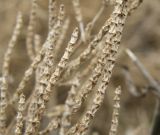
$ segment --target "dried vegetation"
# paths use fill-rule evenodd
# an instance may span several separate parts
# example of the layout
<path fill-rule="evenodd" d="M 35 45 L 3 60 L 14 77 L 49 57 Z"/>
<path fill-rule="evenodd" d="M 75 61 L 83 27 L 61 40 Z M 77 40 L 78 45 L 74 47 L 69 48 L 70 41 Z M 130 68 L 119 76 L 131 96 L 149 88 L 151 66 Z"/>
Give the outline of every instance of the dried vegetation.
<path fill-rule="evenodd" d="M 1 0 L 0 4 L 0 15 L 5 18 L 8 24 L 4 25 L 4 21 L 0 22 L 1 27 L 7 27 L 12 19 L 14 19 L 14 15 L 9 15 L 10 11 L 16 11 L 14 7 L 17 7 L 17 17 L 13 33 L 7 47 L 0 47 L 6 52 L 0 51 L 3 56 L 2 62 L 0 82 L 0 135 L 76 135 L 100 135 L 107 134 L 112 135 L 121 134 L 130 135 L 134 134 L 147 135 L 159 135 L 160 111 L 159 99 L 160 93 L 160 85 L 153 73 L 148 70 L 131 50 L 139 52 L 145 50 L 141 56 L 144 59 L 144 63 L 150 63 L 150 59 L 155 60 L 153 66 L 158 66 L 156 62 L 156 55 L 152 50 L 159 47 L 155 46 L 159 43 L 158 33 L 157 14 L 160 12 L 157 8 L 153 9 L 159 1 L 150 2 L 146 0 L 143 5 L 141 0 L 107 0 L 95 1 L 95 8 L 99 7 L 98 11 L 85 9 L 88 2 L 94 2 L 90 0 L 86 1 L 75 0 L 67 1 L 50 0 L 46 1 L 37 0 L 25 1 L 21 1 L 17 0 L 9 5 L 9 0 L 3 1 Z M 4 32 L 5 38 L 2 34 L 0 38 L 0 44 L 7 44 L 8 39 L 7 35 L 11 28 L 1 28 L 0 30 Z M 148 41 L 143 41 L 141 36 L 153 38 L 154 43 Z M 152 57 L 144 58 L 147 51 L 154 54 Z M 149 105 L 156 106 L 148 109 Z M 144 79 L 139 79 L 140 74 Z M 4 8 L 8 3 L 8 9 Z M 148 35 L 147 31 L 152 30 Z M 115 93 L 111 92 L 115 88 Z M 122 103 L 119 102 L 122 97 Z M 147 14 L 151 14 L 148 18 Z M 154 46 L 150 47 L 151 43 Z M 131 16 L 128 21 L 126 20 Z"/>

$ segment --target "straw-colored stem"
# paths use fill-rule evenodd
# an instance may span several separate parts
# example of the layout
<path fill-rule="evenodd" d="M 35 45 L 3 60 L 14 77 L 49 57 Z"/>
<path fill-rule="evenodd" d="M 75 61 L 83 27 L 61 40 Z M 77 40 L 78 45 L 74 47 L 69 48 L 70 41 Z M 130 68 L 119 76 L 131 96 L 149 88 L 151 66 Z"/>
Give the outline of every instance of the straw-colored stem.
<path fill-rule="evenodd" d="M 16 124 L 15 131 L 15 135 L 22 135 L 23 131 L 22 132 L 23 128 L 24 122 L 23 123 L 24 119 L 24 115 L 25 103 L 25 96 L 22 94 L 21 93 L 18 105 L 17 119 Z"/>
<path fill-rule="evenodd" d="M 111 125 L 109 133 L 109 135 L 116 135 L 117 133 L 119 121 L 118 118 L 119 120 L 119 115 L 120 103 L 121 89 L 121 88 L 122 87 L 118 86 L 115 91 L 115 97 L 113 98 L 114 102 L 113 111 L 112 116 Z"/>
<path fill-rule="evenodd" d="M 39 124 L 43 114 L 46 107 L 46 103 L 47 103 L 50 97 L 51 91 L 52 89 L 60 78 L 60 76 L 66 65 L 67 64 L 71 54 L 72 53 L 74 49 L 73 49 L 75 44 L 76 44 L 78 37 L 78 29 L 76 28 L 73 33 L 71 37 L 71 39 L 67 47 L 65 52 L 60 61 L 58 65 L 55 69 L 48 82 L 47 80 L 47 82 L 43 80 L 43 81 L 40 82 L 41 84 L 37 91 L 34 93 L 34 97 L 30 104 L 28 116 L 28 120 L 26 124 L 26 128 L 25 135 L 31 135 L 37 133 L 38 127 L 39 129 Z M 47 85 L 46 87 L 42 87 L 43 85 Z M 45 79 L 44 77 L 43 79 Z"/>
<path fill-rule="evenodd" d="M 32 0 L 32 7 L 30 15 L 28 28 L 26 40 L 26 45 L 29 58 L 32 60 L 34 59 L 35 55 L 33 44 L 35 31 L 36 17 L 37 4 L 37 0 Z"/>
<path fill-rule="evenodd" d="M 16 24 L 13 34 L 9 43 L 8 48 L 6 52 L 4 57 L 4 61 L 2 67 L 2 74 L 0 90 L 0 134 L 4 134 L 6 129 L 6 118 L 7 120 L 6 112 L 6 108 L 8 103 L 7 98 L 8 81 L 9 75 L 9 68 L 11 59 L 11 55 L 13 51 L 13 49 L 15 46 L 21 31 L 22 25 L 22 14 L 20 13 L 18 13 Z"/>
<path fill-rule="evenodd" d="M 48 4 L 49 10 L 49 22 L 48 27 L 49 25 L 49 31 L 51 31 L 56 23 L 57 17 L 57 11 L 56 7 L 57 5 L 55 0 L 49 0 L 49 6 Z"/>

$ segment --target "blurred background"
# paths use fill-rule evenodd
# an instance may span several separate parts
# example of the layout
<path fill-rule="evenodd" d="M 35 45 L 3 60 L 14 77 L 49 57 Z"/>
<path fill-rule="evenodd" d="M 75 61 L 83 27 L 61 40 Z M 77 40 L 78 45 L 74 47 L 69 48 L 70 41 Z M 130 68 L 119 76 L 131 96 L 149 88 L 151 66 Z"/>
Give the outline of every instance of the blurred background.
<path fill-rule="evenodd" d="M 153 124 L 155 108 L 156 108 L 157 98 L 152 92 L 142 93 L 143 89 L 150 89 L 149 84 L 138 69 L 125 52 L 125 48 L 130 48 L 143 64 L 147 70 L 158 83 L 160 79 L 159 74 L 160 76 L 160 0 L 144 0 L 140 7 L 129 17 L 126 23 L 123 35 L 119 55 L 118 53 L 118 58 L 109 87 L 107 91 L 106 96 L 104 102 L 93 121 L 92 125 L 90 130 L 101 135 L 107 135 L 110 127 L 113 105 L 113 96 L 114 90 L 118 85 L 122 85 L 122 95 L 119 126 L 118 134 L 131 135 L 149 135 Z M 26 70 L 30 63 L 26 50 L 25 39 L 27 30 L 27 26 L 29 21 L 29 17 L 31 6 L 31 0 L 0 0 L 0 66 L 2 64 L 4 55 L 6 50 L 15 25 L 16 17 L 18 11 L 22 11 L 23 15 L 24 24 L 23 31 L 17 45 L 16 46 L 12 58 L 10 70 L 11 75 L 10 86 L 9 92 L 12 94 L 17 86 L 22 77 L 25 70 Z M 47 35 L 48 21 L 48 0 L 39 0 L 38 3 L 36 33 L 41 34 L 43 43 Z M 81 8 L 83 19 L 84 25 L 91 21 L 101 7 L 101 0 L 80 0 Z M 66 11 L 66 17 L 69 17 L 71 21 L 70 26 L 64 44 L 69 40 L 69 37 L 74 27 L 78 25 L 76 21 L 71 1 L 69 0 L 57 0 L 58 4 L 64 3 Z M 112 11 L 113 7 L 107 4 L 104 11 L 95 25 L 92 32 L 93 35 L 96 34 L 109 16 Z M 126 84 L 126 73 L 129 73 L 132 79 L 138 95 L 134 95 Z M 63 98 L 63 93 L 58 93 L 60 94 L 59 98 Z M 0 67 L 1 72 L 1 66 Z"/>

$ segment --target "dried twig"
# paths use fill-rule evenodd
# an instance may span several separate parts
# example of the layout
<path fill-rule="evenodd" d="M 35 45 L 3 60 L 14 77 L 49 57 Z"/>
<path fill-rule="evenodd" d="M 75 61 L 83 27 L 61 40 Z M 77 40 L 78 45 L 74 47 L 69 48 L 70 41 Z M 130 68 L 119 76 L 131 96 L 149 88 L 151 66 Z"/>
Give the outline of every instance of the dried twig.
<path fill-rule="evenodd" d="M 52 87 L 54 87 L 57 82 L 58 81 L 63 70 L 68 62 L 69 59 L 71 54 L 73 51 L 74 45 L 76 44 L 78 37 L 78 29 L 76 28 L 73 33 L 71 37 L 71 39 L 62 58 L 61 59 L 53 74 L 51 76 L 48 82 L 44 81 L 41 81 L 41 87 L 39 87 L 34 94 L 34 97 L 30 104 L 29 110 L 28 117 L 27 125 L 25 133 L 26 135 L 30 135 L 36 133 L 37 133 L 38 127 L 39 129 L 39 124 L 45 109 L 46 104 L 48 101 L 51 93 Z M 45 85 L 47 82 L 47 86 L 46 87 L 42 86 Z M 45 79 L 44 77 L 43 79 Z"/>
<path fill-rule="evenodd" d="M 115 93 L 114 102 L 114 106 L 112 116 L 111 129 L 110 127 L 109 135 L 116 135 L 117 133 L 119 120 L 117 119 L 119 119 L 119 115 L 120 103 L 121 89 L 120 85 L 119 87 L 116 88 Z"/>
<path fill-rule="evenodd" d="M 136 56 L 135 54 L 134 56 L 134 54 L 131 50 L 127 49 L 126 52 L 137 67 L 140 71 L 144 77 L 150 84 L 151 86 L 155 88 L 158 93 L 156 94 L 160 95 L 160 86 L 150 74 L 139 60 Z"/>
<path fill-rule="evenodd" d="M 49 25 L 49 31 L 52 30 L 56 22 L 57 18 L 57 12 L 56 8 L 57 4 L 56 6 L 56 1 L 54 0 L 49 0 L 49 6 L 48 4 L 49 10 L 49 22 L 48 27 Z"/>
<path fill-rule="evenodd" d="M 29 22 L 27 35 L 26 40 L 26 44 L 28 55 L 31 60 L 33 60 L 35 56 L 35 53 L 33 49 L 33 44 L 35 31 L 36 17 L 37 4 L 37 0 L 32 0 L 32 9 L 31 10 Z"/>
<path fill-rule="evenodd" d="M 72 0 L 73 5 L 76 16 L 76 19 L 79 24 L 79 26 L 81 34 L 82 41 L 84 41 L 85 43 L 86 40 L 84 28 L 84 24 L 82 19 L 82 15 L 81 11 L 80 4 L 79 0 Z"/>
<path fill-rule="evenodd" d="M 23 115 L 25 107 L 25 97 L 22 93 L 20 96 L 19 102 L 17 115 L 17 119 L 15 131 L 15 135 L 22 135 L 22 134 L 23 130 L 22 132 L 23 127 L 24 115 Z"/>
<path fill-rule="evenodd" d="M 7 102 L 8 104 L 7 100 L 7 96 L 6 98 L 7 94 L 8 83 L 9 73 L 9 68 L 11 57 L 11 55 L 13 51 L 14 46 L 15 46 L 21 31 L 22 25 L 22 14 L 20 13 L 18 13 L 16 25 L 12 36 L 8 46 L 8 48 L 5 54 L 4 58 L 4 62 L 2 68 L 2 76 L 0 90 L 1 88 L 0 95 L 0 134 L 4 134 L 6 129 L 6 112 Z"/>

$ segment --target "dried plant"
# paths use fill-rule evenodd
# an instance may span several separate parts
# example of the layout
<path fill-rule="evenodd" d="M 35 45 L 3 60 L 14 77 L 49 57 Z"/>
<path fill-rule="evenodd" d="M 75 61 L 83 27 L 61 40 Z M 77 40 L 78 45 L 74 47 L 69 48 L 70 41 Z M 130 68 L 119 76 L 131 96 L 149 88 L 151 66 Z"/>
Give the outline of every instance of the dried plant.
<path fill-rule="evenodd" d="M 12 96 L 8 96 L 9 91 L 8 89 L 10 73 L 9 68 L 11 61 L 11 55 L 18 39 L 22 28 L 22 13 L 19 13 L 17 19 L 16 26 L 4 58 L 2 69 L 2 76 L 0 79 L 0 135 L 14 134 L 17 135 L 46 135 L 48 134 L 73 135 L 96 134 L 96 132 L 89 132 L 93 118 L 96 118 L 96 113 L 102 105 L 109 85 L 119 52 L 119 48 L 127 17 L 139 6 L 142 1 L 140 0 L 118 0 L 102 1 L 100 9 L 92 20 L 85 26 L 80 0 L 72 0 L 72 6 L 78 26 L 73 31 L 66 47 L 65 46 L 65 40 L 68 35 L 69 25 L 72 20 L 66 16 L 65 4 L 58 4 L 58 1 L 54 0 L 48 0 L 48 33 L 44 43 L 43 41 L 44 37 L 40 34 L 37 33 L 36 28 L 38 13 L 40 7 L 37 0 L 32 0 L 32 4 L 26 36 L 26 42 L 27 52 L 31 63 L 25 72 L 17 88 Z M 115 91 L 115 97 L 112 98 L 114 101 L 111 125 L 109 135 L 115 135 L 118 131 L 121 87 L 117 87 Z M 100 17 L 106 8 L 106 4 L 110 4 L 113 6 L 113 10 L 108 19 L 105 19 L 105 23 L 100 28 L 99 32 L 92 34 L 92 31 Z M 64 86 L 67 94 L 65 101 L 61 105 L 57 103 L 59 100 L 56 94 L 61 86 Z M 159 92 L 159 86 L 155 80 L 145 72 L 143 72 L 144 76 L 150 81 L 152 86 Z M 11 106 L 16 112 L 13 118 L 8 122 L 9 117 L 7 113 L 7 107 Z M 136 57 L 128 50 L 127 52 L 141 70 L 145 71 L 136 59 Z M 82 110 L 83 106 L 85 106 L 85 110 L 81 116 L 74 121 L 74 115 Z M 30 82 L 34 77 L 33 86 L 27 91 L 26 89 Z M 64 50 L 62 57 L 59 59 L 59 53 L 63 51 Z M 87 46 L 84 48 L 83 44 Z M 67 92 L 67 86 L 69 90 Z"/>

